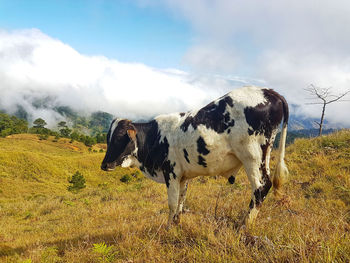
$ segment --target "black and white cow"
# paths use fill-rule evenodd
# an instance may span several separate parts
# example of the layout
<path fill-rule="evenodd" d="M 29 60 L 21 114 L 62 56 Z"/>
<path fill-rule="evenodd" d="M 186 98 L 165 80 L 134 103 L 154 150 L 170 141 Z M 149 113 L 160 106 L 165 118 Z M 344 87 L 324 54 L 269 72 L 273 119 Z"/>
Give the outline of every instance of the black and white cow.
<path fill-rule="evenodd" d="M 159 183 L 166 183 L 168 195 L 169 213 L 168 226 L 179 221 L 179 216 L 182 211 L 187 189 L 187 183 L 189 179 L 199 176 L 224 176 L 233 184 L 236 175 L 240 168 L 244 167 L 252 188 L 252 197 L 249 207 L 249 211 L 246 224 L 252 223 L 257 214 L 258 210 L 272 185 L 278 190 L 282 177 L 289 173 L 284 162 L 286 136 L 289 112 L 287 103 L 283 96 L 271 89 L 255 87 L 245 87 L 235 90 L 216 100 L 201 109 L 184 113 L 178 113 L 162 115 L 147 123 L 135 123 L 125 119 L 116 119 L 112 122 L 107 136 L 108 144 L 106 155 L 100 168 L 107 171 L 113 170 L 116 166 L 129 167 L 137 167 L 149 178 Z M 269 165 L 271 149 L 277 132 L 283 118 L 283 124 L 276 170 L 272 181 L 271 179 Z"/>

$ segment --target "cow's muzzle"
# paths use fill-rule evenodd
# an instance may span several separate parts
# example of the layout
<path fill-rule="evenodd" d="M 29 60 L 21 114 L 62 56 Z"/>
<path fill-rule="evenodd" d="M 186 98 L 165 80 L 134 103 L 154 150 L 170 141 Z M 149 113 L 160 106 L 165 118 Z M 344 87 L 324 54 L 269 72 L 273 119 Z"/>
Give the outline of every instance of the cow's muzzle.
<path fill-rule="evenodd" d="M 102 163 L 101 165 L 101 169 L 105 171 L 111 171 L 115 169 L 116 165 L 116 163 L 114 162 L 112 163 Z"/>

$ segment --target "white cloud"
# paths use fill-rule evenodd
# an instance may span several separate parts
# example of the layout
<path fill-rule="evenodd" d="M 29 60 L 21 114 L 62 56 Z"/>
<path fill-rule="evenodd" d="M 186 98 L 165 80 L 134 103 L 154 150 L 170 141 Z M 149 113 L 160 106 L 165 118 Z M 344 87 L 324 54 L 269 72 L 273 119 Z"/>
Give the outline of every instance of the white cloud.
<path fill-rule="evenodd" d="M 194 46 L 189 49 L 186 53 L 184 57 L 184 61 L 189 64 L 193 66 L 195 70 L 209 74 L 217 72 L 220 72 L 229 74 L 233 72 L 239 60 L 239 56 L 235 54 L 234 50 L 223 49 L 222 47 L 214 45 L 210 46 L 198 45 L 200 46 Z"/>
<path fill-rule="evenodd" d="M 198 107 L 232 88 L 232 83 L 215 78 L 207 80 L 199 76 L 190 75 L 182 71 L 171 69 L 162 70 L 153 68 L 140 64 L 123 63 L 100 56 L 85 56 L 60 41 L 48 36 L 36 29 L 11 32 L 0 31 L 0 93 L 0 107 L 15 112 L 18 105 L 24 107 L 33 118 L 41 117 L 46 118 L 50 125 L 54 125 L 62 117 L 49 109 L 58 105 L 67 105 L 76 110 L 87 112 L 100 110 L 109 112 L 118 116 L 136 119 L 141 118 L 148 118 L 158 114 L 179 111 L 184 111 Z M 38 99 L 44 99 L 49 107 L 37 109 L 31 104 Z M 214 82 L 221 84 L 217 89 L 210 88 Z"/>
<path fill-rule="evenodd" d="M 296 0 L 292 1 L 270 0 L 265 1 L 257 0 L 248 1 L 244 0 L 167 0 L 163 2 L 156 0 L 139 0 L 145 4 L 162 5 L 172 11 L 175 16 L 185 18 L 191 25 L 194 32 L 194 43 L 185 55 L 185 59 L 195 71 L 225 73 L 230 72 L 234 75 L 243 75 L 264 80 L 267 86 L 275 89 L 284 94 L 289 102 L 300 105 L 298 113 L 305 116 L 318 117 L 320 113 L 318 108 L 304 105 L 307 95 L 303 89 L 312 83 L 322 87 L 333 87 L 336 94 L 350 88 L 350 19 L 350 2 L 346 0 L 323 1 L 315 0 Z M 349 102 L 328 105 L 326 114 L 329 121 L 343 123 L 350 127 L 350 120 L 347 116 L 350 106 Z"/>
<path fill-rule="evenodd" d="M 308 100 L 312 98 L 305 90 L 311 83 L 322 88 L 331 88 L 333 94 L 341 94 L 350 89 L 350 57 L 337 60 L 337 63 L 331 63 L 328 57 L 317 54 L 311 53 L 302 57 L 297 56 L 293 52 L 289 53 L 285 52 L 270 51 L 264 53 L 259 63 L 259 74 L 265 78 L 275 88 L 286 94 L 289 102 L 300 106 L 296 114 L 303 115 L 308 117 L 319 118 L 320 116 L 322 107 L 319 105 L 306 105 L 311 102 L 322 102 L 318 99 Z M 326 109 L 326 117 L 330 123 L 350 126 L 350 120 L 348 117 L 348 112 L 350 109 L 350 101 L 329 104 Z"/>

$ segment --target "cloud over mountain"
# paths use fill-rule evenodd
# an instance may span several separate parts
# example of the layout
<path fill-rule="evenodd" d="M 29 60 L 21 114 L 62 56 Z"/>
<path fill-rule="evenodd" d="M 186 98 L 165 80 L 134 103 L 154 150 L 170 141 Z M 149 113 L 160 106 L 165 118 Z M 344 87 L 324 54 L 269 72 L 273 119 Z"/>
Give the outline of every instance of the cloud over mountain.
<path fill-rule="evenodd" d="M 20 105 L 34 118 L 42 117 L 53 123 L 62 117 L 51 109 L 56 106 L 67 105 L 78 111 L 89 112 L 100 110 L 109 112 L 116 115 L 134 119 L 147 118 L 163 113 L 188 110 L 199 106 L 220 95 L 231 88 L 230 81 L 217 79 L 209 80 L 199 78 L 178 70 L 170 69 L 161 70 L 149 67 L 143 64 L 126 63 L 100 56 L 87 56 L 79 53 L 68 45 L 48 36 L 36 29 L 9 32 L 0 30 L 0 107 L 14 113 Z"/>

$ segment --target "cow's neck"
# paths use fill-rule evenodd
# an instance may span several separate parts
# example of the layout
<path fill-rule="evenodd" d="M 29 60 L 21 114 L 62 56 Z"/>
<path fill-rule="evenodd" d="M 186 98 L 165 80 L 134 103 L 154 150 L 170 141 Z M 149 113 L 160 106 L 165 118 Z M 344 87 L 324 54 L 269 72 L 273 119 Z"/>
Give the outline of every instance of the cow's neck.
<path fill-rule="evenodd" d="M 145 163 L 147 158 L 149 158 L 149 154 L 158 142 L 158 132 L 159 134 L 158 127 L 156 121 L 150 121 L 152 122 L 144 123 L 134 123 L 134 127 L 135 126 L 137 130 L 137 134 L 136 139 L 137 137 L 138 155 L 138 159 L 140 163 Z"/>

